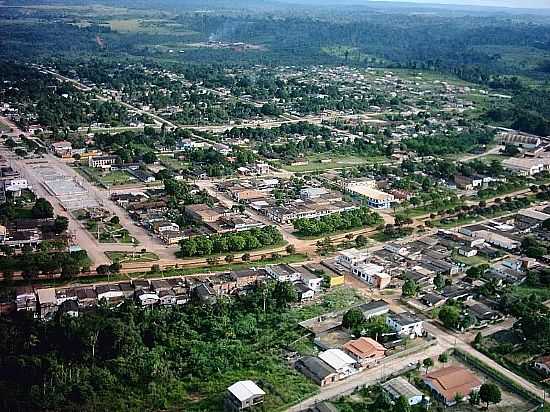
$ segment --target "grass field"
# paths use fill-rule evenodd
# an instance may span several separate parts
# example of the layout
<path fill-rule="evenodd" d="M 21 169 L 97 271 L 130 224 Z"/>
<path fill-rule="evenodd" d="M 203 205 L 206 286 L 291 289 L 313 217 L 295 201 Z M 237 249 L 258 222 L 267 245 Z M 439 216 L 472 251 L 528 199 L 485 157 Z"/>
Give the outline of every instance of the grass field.
<path fill-rule="evenodd" d="M 189 30 L 182 25 L 169 20 L 155 19 L 144 19 L 131 18 L 127 19 L 114 19 L 106 22 L 110 29 L 122 33 L 140 33 L 152 35 L 163 35 L 190 36 L 196 34 L 196 31 Z"/>
<path fill-rule="evenodd" d="M 76 169 L 88 180 L 94 183 L 107 187 L 129 184 L 136 182 L 136 178 L 130 175 L 128 172 L 119 170 L 106 172 L 103 172 L 99 169 L 93 168 L 86 166 L 81 166 Z"/>
<path fill-rule="evenodd" d="M 387 158 L 383 157 L 365 157 L 349 155 L 350 156 L 337 156 L 339 155 L 331 156 L 328 154 L 322 155 L 308 156 L 306 160 L 308 161 L 308 165 L 282 165 L 281 167 L 286 170 L 292 172 L 313 172 L 352 167 L 364 164 L 372 164 L 381 163 L 387 161 Z M 325 162 L 321 162 L 321 160 L 328 160 Z"/>

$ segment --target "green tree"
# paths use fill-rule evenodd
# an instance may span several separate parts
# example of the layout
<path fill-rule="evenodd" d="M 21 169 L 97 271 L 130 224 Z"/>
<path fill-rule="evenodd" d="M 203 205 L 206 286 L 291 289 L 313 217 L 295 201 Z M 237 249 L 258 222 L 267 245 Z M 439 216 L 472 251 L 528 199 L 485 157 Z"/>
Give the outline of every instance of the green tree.
<path fill-rule="evenodd" d="M 500 389 L 496 384 L 492 383 L 484 383 L 480 388 L 479 395 L 481 401 L 486 403 L 488 408 L 490 403 L 497 404 L 502 400 L 502 395 Z"/>
<path fill-rule="evenodd" d="M 417 293 L 418 288 L 416 284 L 413 280 L 409 279 L 406 279 L 402 287 L 402 295 L 406 297 L 412 297 L 416 295 Z"/>
<path fill-rule="evenodd" d="M 440 354 L 438 358 L 438 361 L 442 363 L 447 363 L 448 361 L 448 354 L 444 352 Z"/>
<path fill-rule="evenodd" d="M 54 214 L 54 209 L 50 202 L 43 198 L 36 199 L 36 201 L 31 210 L 31 213 L 34 218 L 41 219 L 52 218 Z"/>
<path fill-rule="evenodd" d="M 58 216 L 55 218 L 54 225 L 54 231 L 56 234 L 60 234 L 65 232 L 68 228 L 69 222 L 67 217 L 62 216 Z"/>
<path fill-rule="evenodd" d="M 296 249 L 295 245 L 291 244 L 288 244 L 285 249 L 288 254 L 292 254 L 296 253 Z"/>
<path fill-rule="evenodd" d="M 445 284 L 445 280 L 444 276 L 440 273 L 439 273 L 435 276 L 434 280 L 434 284 L 436 288 L 436 289 L 440 290 L 444 288 Z"/>
<path fill-rule="evenodd" d="M 365 318 L 361 310 L 357 308 L 350 308 L 344 315 L 342 319 L 342 326 L 347 329 L 354 330 L 361 327 L 365 321 Z"/>
<path fill-rule="evenodd" d="M 460 318 L 460 310 L 456 306 L 450 305 L 444 305 L 440 310 L 438 316 L 439 320 L 448 328 L 457 328 Z"/>
<path fill-rule="evenodd" d="M 434 364 L 434 362 L 432 358 L 425 358 L 422 363 L 423 363 L 424 368 L 426 369 L 426 373 L 428 373 L 428 371 Z"/>

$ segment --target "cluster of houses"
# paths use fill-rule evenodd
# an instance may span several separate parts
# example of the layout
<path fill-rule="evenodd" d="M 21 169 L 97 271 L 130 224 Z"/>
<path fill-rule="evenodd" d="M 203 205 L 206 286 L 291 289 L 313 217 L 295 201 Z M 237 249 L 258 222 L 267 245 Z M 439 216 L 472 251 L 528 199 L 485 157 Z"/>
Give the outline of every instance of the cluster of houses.
<path fill-rule="evenodd" d="M 14 296 L 3 300 L 0 305 L 0 313 L 9 313 L 13 311 L 29 311 L 35 313 L 36 318 L 49 319 L 59 310 L 75 316 L 81 311 L 93 308 L 103 300 L 110 305 L 117 305 L 125 300 L 132 299 L 142 306 L 167 305 L 183 305 L 194 297 L 205 303 L 213 303 L 219 295 L 231 295 L 246 293 L 261 282 L 272 279 L 282 282 L 291 282 L 295 288 L 299 301 L 304 302 L 312 299 L 320 290 L 325 277 L 317 275 L 318 271 L 315 267 L 307 266 L 294 267 L 284 264 L 257 269 L 249 269 L 199 276 L 174 277 L 148 280 L 147 279 L 83 286 L 56 288 L 48 288 L 18 287 Z M 337 276 L 332 277 L 325 275 L 328 279 L 334 279 L 334 284 L 341 284 Z M 330 280 L 326 285 L 330 287 Z"/>
<path fill-rule="evenodd" d="M 362 304 L 357 307 L 361 312 L 366 320 L 376 317 L 382 317 L 391 332 L 387 334 L 395 338 L 391 341 L 383 344 L 369 337 L 349 338 L 349 334 L 342 325 L 344 312 L 335 312 L 301 322 L 300 325 L 315 335 L 314 343 L 322 350 L 317 356 L 306 356 L 299 359 L 295 362 L 295 368 L 321 386 L 325 386 L 348 377 L 376 365 L 385 357 L 388 350 L 394 347 L 405 338 L 415 338 L 424 336 L 423 320 L 410 312 L 396 313 L 391 311 L 388 303 L 382 300 L 378 300 Z"/>

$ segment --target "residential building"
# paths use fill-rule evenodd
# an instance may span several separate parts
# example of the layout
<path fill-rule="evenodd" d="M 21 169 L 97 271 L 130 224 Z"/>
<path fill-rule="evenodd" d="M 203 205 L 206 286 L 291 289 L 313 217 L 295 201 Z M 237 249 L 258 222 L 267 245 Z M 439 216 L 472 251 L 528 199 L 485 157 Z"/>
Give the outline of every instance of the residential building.
<path fill-rule="evenodd" d="M 339 375 L 335 369 L 334 369 L 321 359 L 313 356 L 305 356 L 298 360 L 295 365 L 295 368 L 307 377 L 311 379 L 320 386 L 323 387 L 335 382 L 339 380 Z"/>
<path fill-rule="evenodd" d="M 375 288 L 383 289 L 388 286 L 391 280 L 391 276 L 384 272 L 384 267 L 374 264 L 360 264 L 352 267 L 352 273 L 356 276 L 370 285 Z"/>
<path fill-rule="evenodd" d="M 143 306 L 150 306 L 154 305 L 158 303 L 160 299 L 157 293 L 149 290 L 143 289 L 141 289 L 136 291 L 134 295 L 137 301 Z"/>
<path fill-rule="evenodd" d="M 389 313 L 386 319 L 386 323 L 390 328 L 401 336 L 418 337 L 423 335 L 423 321 L 412 313 L 410 312 L 398 313 L 400 314 L 393 313 Z"/>
<path fill-rule="evenodd" d="M 294 283 L 294 287 L 296 291 L 299 301 L 301 302 L 313 299 L 314 295 L 314 290 L 310 289 L 307 285 L 300 281 Z"/>
<path fill-rule="evenodd" d="M 346 268 L 351 270 L 352 267 L 363 263 L 367 260 L 369 256 L 366 252 L 362 252 L 354 248 L 345 250 L 339 252 L 336 258 L 336 262 Z"/>
<path fill-rule="evenodd" d="M 382 387 L 389 395 L 396 402 L 399 398 L 404 397 L 407 401 L 410 406 L 416 405 L 422 402 L 424 397 L 421 391 L 419 390 L 405 379 L 405 378 L 400 376 L 389 380 L 381 385 Z"/>
<path fill-rule="evenodd" d="M 362 367 L 369 367 L 385 357 L 385 347 L 373 339 L 368 337 L 360 337 L 360 338 L 346 342 L 342 348 L 343 351 L 354 359 Z"/>
<path fill-rule="evenodd" d="M 466 399 L 472 391 L 478 391 L 482 383 L 473 373 L 461 366 L 456 365 L 453 365 L 430 372 L 423 377 L 423 381 L 430 389 L 435 398 L 441 401 L 447 406 L 451 406 L 457 403 L 455 397 L 459 394 Z"/>
<path fill-rule="evenodd" d="M 118 158 L 117 156 L 91 156 L 93 157 L 89 157 L 88 163 L 89 167 L 95 168 L 110 169 L 111 165 L 115 164 Z"/>
<path fill-rule="evenodd" d="M 45 288 L 43 289 L 39 289 L 36 291 L 38 304 L 39 316 L 42 319 L 50 319 L 57 310 L 57 303 L 56 292 L 55 288 Z"/>
<path fill-rule="evenodd" d="M 359 305 L 358 308 L 362 311 L 365 318 L 367 320 L 373 317 L 378 316 L 386 315 L 389 311 L 389 305 L 386 301 L 379 299 L 381 300 L 374 300 L 370 302 Z"/>
<path fill-rule="evenodd" d="M 228 388 L 224 403 L 225 410 L 231 412 L 241 411 L 252 408 L 264 402 L 265 392 L 252 381 L 250 380 L 243 380 L 235 383 Z"/>
<path fill-rule="evenodd" d="M 120 285 L 114 284 L 107 284 L 103 285 L 96 286 L 97 300 L 105 299 L 108 301 L 114 301 L 121 300 L 124 295 L 122 291 L 119 286 Z"/>
<path fill-rule="evenodd" d="M 320 187 L 307 187 L 300 190 L 300 197 L 304 200 L 308 200 L 315 199 L 327 194 L 329 192 L 326 188 Z"/>
<path fill-rule="evenodd" d="M 357 372 L 355 365 L 356 361 L 352 357 L 348 355 L 343 351 L 339 349 L 329 349 L 319 353 L 318 357 L 322 360 L 332 368 L 338 373 L 339 378 L 344 378 L 353 374 Z"/>
<path fill-rule="evenodd" d="M 297 270 L 291 266 L 287 264 L 280 264 L 276 265 L 270 265 L 265 268 L 267 274 L 278 281 L 290 281 L 292 282 L 301 280 L 301 273 Z"/>

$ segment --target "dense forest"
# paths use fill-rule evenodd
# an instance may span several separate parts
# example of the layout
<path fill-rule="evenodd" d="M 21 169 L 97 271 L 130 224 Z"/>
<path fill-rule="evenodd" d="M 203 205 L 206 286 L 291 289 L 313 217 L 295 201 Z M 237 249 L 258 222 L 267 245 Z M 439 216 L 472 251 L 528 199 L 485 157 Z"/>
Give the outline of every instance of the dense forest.
<path fill-rule="evenodd" d="M 301 335 L 295 324 L 297 313 L 287 307 L 297 297 L 290 283 L 266 284 L 257 292 L 233 299 L 221 299 L 211 307 L 194 300 L 184 307 L 143 310 L 130 302 L 115 309 L 102 306 L 96 311 L 81 314 L 77 319 L 60 315 L 46 324 L 20 312 L 13 318 L 0 317 L 0 410 L 110 411 L 179 410 L 192 411 L 222 411 L 222 399 L 227 387 L 240 379 L 254 379 L 267 393 L 265 410 L 272 410 L 298 400 L 301 394 L 315 392 L 315 385 L 286 366 L 278 354 Z"/>

